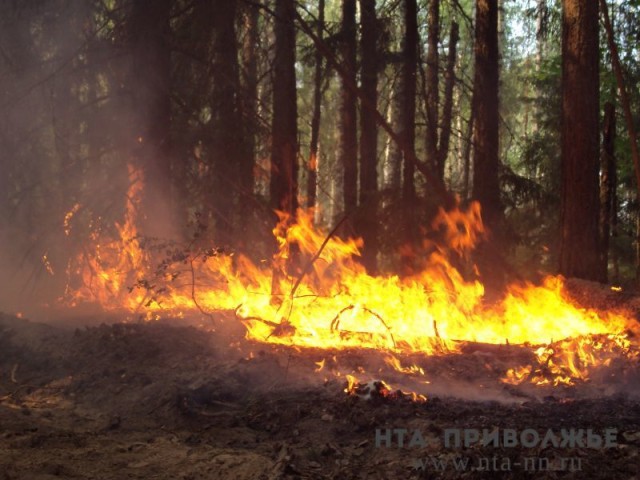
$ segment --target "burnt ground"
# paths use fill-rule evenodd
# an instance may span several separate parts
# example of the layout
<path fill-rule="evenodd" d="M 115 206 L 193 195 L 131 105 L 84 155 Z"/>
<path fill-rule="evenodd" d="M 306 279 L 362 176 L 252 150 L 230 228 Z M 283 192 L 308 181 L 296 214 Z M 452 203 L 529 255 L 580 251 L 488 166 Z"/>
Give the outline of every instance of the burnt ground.
<path fill-rule="evenodd" d="M 346 395 L 344 375 L 350 372 L 362 379 L 368 371 L 392 383 L 394 379 L 377 352 L 325 352 L 252 344 L 242 338 L 242 329 L 230 328 L 207 331 L 183 320 L 107 325 L 73 328 L 40 324 L 0 314 L 0 480 L 37 479 L 286 479 L 491 478 L 640 479 L 640 397 L 621 388 L 601 387 L 529 390 L 501 385 L 496 375 L 520 355 L 515 349 L 480 346 L 450 358 L 443 356 L 423 365 L 433 376 L 431 384 L 423 385 L 429 399 L 421 404 L 399 395 L 368 398 Z M 451 429 L 535 429 L 539 431 L 590 428 L 600 433 L 609 428 L 618 429 L 615 448 L 590 448 L 586 446 L 484 447 L 475 443 L 467 447 L 444 446 L 444 430 Z M 427 446 L 399 447 L 395 436 L 390 446 L 376 447 L 376 429 L 389 428 L 419 430 Z M 636 382 L 638 377 L 623 377 L 613 383 L 618 386 Z M 453 461 L 470 461 L 465 471 L 457 471 Z M 315 362 L 324 359 L 326 367 L 318 373 Z M 535 470 L 523 463 L 535 458 Z M 232 323 L 231 315 L 220 315 Z"/>

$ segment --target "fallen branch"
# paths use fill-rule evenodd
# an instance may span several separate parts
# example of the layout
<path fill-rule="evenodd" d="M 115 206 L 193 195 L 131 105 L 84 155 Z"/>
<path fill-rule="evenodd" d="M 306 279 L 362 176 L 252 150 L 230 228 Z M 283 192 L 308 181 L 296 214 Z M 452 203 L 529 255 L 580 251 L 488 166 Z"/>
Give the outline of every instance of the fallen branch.
<path fill-rule="evenodd" d="M 344 223 L 350 215 L 348 211 L 327 235 L 316 253 L 310 260 L 300 274 L 295 283 L 291 291 L 289 297 L 293 300 L 295 294 L 305 276 L 309 273 L 312 267 L 315 262 L 320 256 L 322 252 L 330 240 Z"/>
<path fill-rule="evenodd" d="M 274 335 L 277 336 L 289 336 L 293 335 L 296 331 L 295 327 L 287 321 L 279 323 L 264 319 L 260 317 L 254 316 L 243 317 L 238 314 L 239 309 L 243 306 L 241 304 L 234 310 L 234 314 L 237 320 L 244 323 L 245 322 L 255 321 L 260 322 L 274 329 L 269 335 L 267 339 Z"/>
<path fill-rule="evenodd" d="M 397 348 L 397 344 L 393 335 L 391 329 L 382 317 L 378 314 L 372 310 L 365 306 L 359 307 L 364 311 L 372 315 L 378 319 L 387 330 L 389 333 L 394 349 Z M 356 306 L 352 304 L 344 308 L 335 316 L 331 322 L 330 327 L 331 332 L 335 332 L 339 328 L 340 316 L 347 311 L 352 310 L 356 308 Z"/>
<path fill-rule="evenodd" d="M 194 304 L 202 314 L 210 318 L 211 322 L 215 325 L 215 318 L 211 313 L 207 312 L 201 307 L 196 299 L 195 292 L 195 272 L 193 264 L 194 260 L 194 257 L 190 257 L 189 261 L 190 265 L 191 279 L 192 280 L 191 285 L 191 297 Z"/>

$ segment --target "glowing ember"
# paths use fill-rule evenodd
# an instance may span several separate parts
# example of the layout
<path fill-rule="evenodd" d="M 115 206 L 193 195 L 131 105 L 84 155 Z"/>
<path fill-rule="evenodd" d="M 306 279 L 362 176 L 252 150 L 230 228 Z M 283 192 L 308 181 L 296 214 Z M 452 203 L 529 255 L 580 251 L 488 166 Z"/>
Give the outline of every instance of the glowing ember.
<path fill-rule="evenodd" d="M 565 384 L 588 380 L 590 369 L 606 365 L 615 357 L 638 358 L 637 345 L 631 343 L 629 332 L 636 329 L 634 321 L 620 314 L 598 312 L 577 307 L 563 293 L 563 280 L 559 277 L 547 277 L 541 285 L 514 284 L 500 303 L 488 306 L 483 303 L 484 288 L 480 281 L 468 281 L 450 264 L 449 252 L 466 257 L 484 233 L 479 205 L 473 202 L 467 209 L 441 210 L 431 226 L 446 239 L 447 249 L 427 244 L 424 271 L 408 278 L 369 275 L 357 260 L 362 241 L 328 238 L 313 225 L 313 212 L 299 211 L 294 223 L 283 213 L 274 231 L 279 247 L 273 261 L 257 265 L 244 255 L 228 255 L 215 251 L 186 255 L 177 266 L 156 271 L 157 262 L 140 244 L 136 228 L 136 205 L 143 184 L 139 174 L 132 167 L 124 223 L 117 226 L 118 237 L 107 241 L 97 237 L 93 255 L 84 254 L 69 271 L 82 279 L 82 286 L 68 291 L 71 302 L 97 302 L 104 308 L 143 313 L 149 318 L 162 312 L 174 315 L 196 310 L 209 312 L 223 310 L 234 311 L 247 330 L 247 337 L 256 341 L 327 349 L 370 348 L 393 352 L 431 355 L 458 352 L 462 342 L 543 345 L 535 351 L 536 364 L 509 369 L 502 380 L 506 383 Z M 299 250 L 304 270 L 295 277 L 289 275 L 285 267 L 293 243 Z M 424 376 L 424 371 L 418 366 L 403 366 L 397 358 L 391 356 L 386 362 L 399 372 Z M 70 218 L 80 209 L 77 205 L 65 217 L 63 227 L 68 231 Z M 318 372 L 325 366 L 317 363 Z"/>

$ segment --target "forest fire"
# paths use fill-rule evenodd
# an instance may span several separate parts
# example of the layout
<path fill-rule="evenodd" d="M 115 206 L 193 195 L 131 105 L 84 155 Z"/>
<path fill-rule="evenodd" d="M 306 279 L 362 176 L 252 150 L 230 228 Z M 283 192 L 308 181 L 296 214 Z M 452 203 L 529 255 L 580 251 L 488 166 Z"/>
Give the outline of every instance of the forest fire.
<path fill-rule="evenodd" d="M 440 0 L 116 0 L 0 1 L 0 480 L 118 478 L 268 480 L 570 478 L 638 480 L 640 452 L 640 151 L 637 128 L 640 110 L 640 0 L 476 0 L 447 2 Z"/>
<path fill-rule="evenodd" d="M 136 208 L 143 186 L 138 172 L 131 168 L 125 223 L 117 226 L 118 238 L 105 239 L 93 234 L 93 253 L 81 256 L 68 272 L 83 279 L 80 288 L 68 288 L 66 300 L 71 306 L 83 302 L 96 302 L 106 310 L 126 311 L 150 319 L 162 315 L 180 316 L 192 312 L 235 311 L 235 318 L 245 326 L 247 338 L 258 342 L 324 349 L 331 351 L 356 348 L 375 349 L 390 355 L 387 364 L 406 375 L 425 377 L 425 370 L 417 366 L 403 366 L 393 354 L 445 355 L 458 353 L 464 344 L 526 345 L 535 354 L 532 364 L 508 368 L 502 380 L 505 384 L 567 385 L 589 380 L 591 370 L 608 366 L 617 359 L 638 360 L 640 349 L 631 332 L 637 330 L 635 321 L 619 313 L 600 312 L 579 307 L 564 295 L 562 277 L 547 277 L 541 285 L 514 283 L 501 301 L 487 306 L 484 300 L 484 286 L 477 280 L 468 280 L 451 264 L 450 255 L 467 256 L 484 233 L 479 204 L 473 202 L 467 209 L 441 210 L 431 226 L 446 239 L 446 248 L 425 243 L 425 251 L 429 251 L 423 271 L 408 278 L 368 275 L 357 259 L 362 241 L 351 239 L 344 240 L 321 232 L 313 226 L 313 212 L 299 211 L 295 224 L 283 213 L 274 232 L 280 249 L 272 261 L 257 265 L 248 258 L 211 249 L 202 252 L 174 253 L 169 262 L 152 249 L 144 247 L 136 226 Z M 294 275 L 287 273 L 286 265 L 294 243 L 300 251 L 303 266 Z M 63 219 L 66 232 L 78 206 Z"/>

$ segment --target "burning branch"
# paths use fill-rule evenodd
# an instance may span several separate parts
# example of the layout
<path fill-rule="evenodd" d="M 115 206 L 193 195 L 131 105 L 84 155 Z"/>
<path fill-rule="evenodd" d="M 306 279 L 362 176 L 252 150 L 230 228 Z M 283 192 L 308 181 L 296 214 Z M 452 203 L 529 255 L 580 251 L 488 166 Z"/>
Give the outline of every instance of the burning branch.
<path fill-rule="evenodd" d="M 213 325 L 215 320 L 212 314 L 206 311 L 201 307 L 196 298 L 196 294 L 195 287 L 196 289 L 195 276 L 195 271 L 193 263 L 195 259 L 192 255 L 189 259 L 191 278 L 191 298 L 194 304 L 199 311 L 204 315 L 210 318 Z"/>
<path fill-rule="evenodd" d="M 393 344 L 394 349 L 396 349 L 397 345 L 394 337 L 389 326 L 381 316 L 367 307 L 365 306 L 360 306 L 361 309 L 377 318 L 388 331 Z M 334 318 L 331 323 L 331 332 L 335 332 L 339 327 L 340 318 L 342 314 L 348 311 L 356 308 L 356 306 L 352 304 L 342 309 Z"/>

